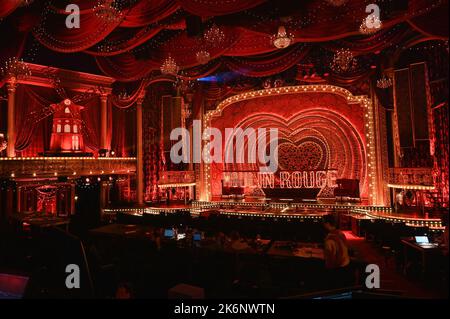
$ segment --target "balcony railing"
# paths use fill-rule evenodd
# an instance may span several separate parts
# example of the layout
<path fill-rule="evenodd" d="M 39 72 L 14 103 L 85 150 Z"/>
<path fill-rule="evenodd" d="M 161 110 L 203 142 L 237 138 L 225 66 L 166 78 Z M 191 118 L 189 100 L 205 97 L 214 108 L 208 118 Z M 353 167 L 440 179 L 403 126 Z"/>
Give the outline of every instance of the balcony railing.
<path fill-rule="evenodd" d="M 195 182 L 195 172 L 193 171 L 166 171 L 161 174 L 159 182 L 160 187 L 161 186 L 173 186 L 175 187 L 179 185 L 180 186 L 192 184 L 196 183 Z"/>
<path fill-rule="evenodd" d="M 134 174 L 136 170 L 136 157 L 102 157 L 98 158 L 94 157 L 25 157 L 10 158 L 2 157 L 0 160 L 0 177 L 7 178 L 43 178 L 59 176 L 91 175 L 112 174 Z"/>

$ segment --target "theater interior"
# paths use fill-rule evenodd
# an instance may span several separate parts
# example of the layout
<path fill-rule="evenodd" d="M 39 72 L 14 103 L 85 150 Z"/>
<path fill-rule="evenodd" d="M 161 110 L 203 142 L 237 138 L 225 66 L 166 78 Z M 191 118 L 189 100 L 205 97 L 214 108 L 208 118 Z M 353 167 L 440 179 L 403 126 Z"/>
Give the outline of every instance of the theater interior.
<path fill-rule="evenodd" d="M 95 0 L 1 0 L 0 5 L 0 299 L 90 298 L 101 299 L 410 299 L 448 299 L 449 131 L 449 85 L 448 0 L 439 0 Z"/>

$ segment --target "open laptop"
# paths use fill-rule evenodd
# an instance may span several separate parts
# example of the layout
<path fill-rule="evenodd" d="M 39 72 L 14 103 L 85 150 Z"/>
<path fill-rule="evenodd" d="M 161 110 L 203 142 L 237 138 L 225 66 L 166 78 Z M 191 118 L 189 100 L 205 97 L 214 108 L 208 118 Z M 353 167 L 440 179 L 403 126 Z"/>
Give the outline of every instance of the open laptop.
<path fill-rule="evenodd" d="M 416 244 L 423 248 L 433 248 L 438 246 L 438 244 L 436 243 L 430 243 L 428 236 L 415 236 L 415 240 Z"/>
<path fill-rule="evenodd" d="M 0 273 L 0 299 L 21 299 L 24 297 L 25 291 L 28 285 L 29 279 L 28 277 L 11 274 L 5 273 Z"/>

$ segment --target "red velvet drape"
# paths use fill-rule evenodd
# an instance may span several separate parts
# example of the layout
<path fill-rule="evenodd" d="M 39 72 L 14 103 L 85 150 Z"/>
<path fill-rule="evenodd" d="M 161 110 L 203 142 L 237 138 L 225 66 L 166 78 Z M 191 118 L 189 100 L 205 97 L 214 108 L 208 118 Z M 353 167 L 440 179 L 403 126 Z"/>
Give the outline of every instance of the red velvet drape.
<path fill-rule="evenodd" d="M 36 156 L 49 148 L 50 138 L 52 125 L 51 116 L 43 118 L 45 113 L 42 110 L 51 104 L 59 102 L 60 99 L 54 91 L 50 89 L 38 87 L 34 87 L 19 85 L 16 91 L 16 130 L 17 134 L 15 148 L 19 156 Z"/>
<path fill-rule="evenodd" d="M 135 108 L 121 109 L 116 107 L 112 107 L 112 134 L 111 149 L 115 151 L 117 156 L 121 157 L 134 156 L 136 155 L 135 145 L 136 137 L 136 115 Z"/>
<path fill-rule="evenodd" d="M 20 6 L 22 2 L 22 0 L 2 0 L 0 3 L 0 18 L 3 18 L 9 15 L 10 14 Z"/>
<path fill-rule="evenodd" d="M 94 97 L 89 100 L 83 104 L 85 108 L 81 113 L 81 116 L 84 124 L 82 132 L 85 146 L 87 152 L 92 152 L 96 155 L 100 147 L 100 117 L 101 119 L 99 99 L 98 97 Z"/>

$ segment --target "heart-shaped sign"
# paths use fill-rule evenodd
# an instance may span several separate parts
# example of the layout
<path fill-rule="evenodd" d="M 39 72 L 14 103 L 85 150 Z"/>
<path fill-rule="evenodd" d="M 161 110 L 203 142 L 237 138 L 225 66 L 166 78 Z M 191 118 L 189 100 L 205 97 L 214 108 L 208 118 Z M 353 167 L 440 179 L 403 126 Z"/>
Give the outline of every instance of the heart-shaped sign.
<path fill-rule="evenodd" d="M 281 170 L 290 171 L 308 171 L 315 170 L 319 169 L 321 164 L 323 160 L 324 154 L 322 147 L 318 143 L 310 141 L 305 141 L 297 145 L 291 142 L 286 142 L 279 145 L 278 152 L 278 163 Z"/>

